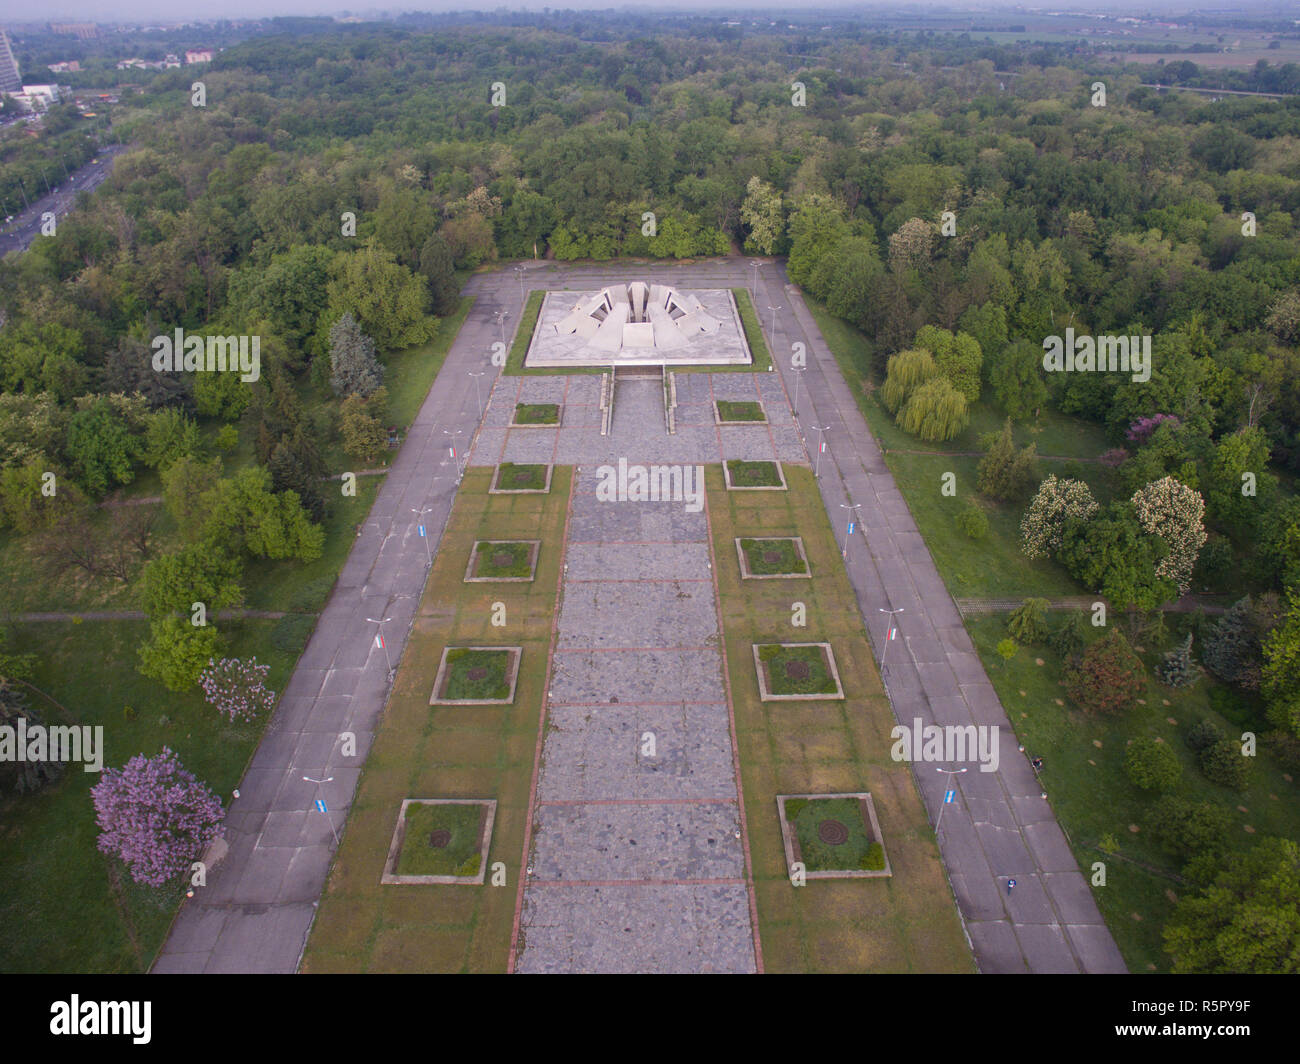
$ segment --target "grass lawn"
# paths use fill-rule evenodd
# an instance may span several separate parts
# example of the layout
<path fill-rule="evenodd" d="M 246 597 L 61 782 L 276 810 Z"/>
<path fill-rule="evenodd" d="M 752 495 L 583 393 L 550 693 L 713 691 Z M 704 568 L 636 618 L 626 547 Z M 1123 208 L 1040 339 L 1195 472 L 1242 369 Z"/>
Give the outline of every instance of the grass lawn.
<path fill-rule="evenodd" d="M 798 841 L 800 857 L 807 871 L 866 870 L 883 870 L 885 866 L 884 851 L 879 841 L 872 838 L 857 798 L 796 799 L 785 801 L 786 819 Z M 837 841 L 840 836 L 822 828 L 825 821 L 832 821 L 844 827 L 843 841 Z M 823 840 L 823 834 L 830 836 L 831 842 Z"/>
<path fill-rule="evenodd" d="M 761 644 L 758 651 L 759 662 L 764 672 L 766 688 L 770 693 L 780 695 L 803 694 L 837 694 L 839 687 L 831 670 L 824 648 L 816 646 L 785 646 L 777 644 Z"/>
<path fill-rule="evenodd" d="M 478 544 L 476 551 L 476 562 L 472 576 L 476 578 L 526 578 L 532 574 L 532 560 L 534 543 L 526 542 L 514 542 L 486 541 Z"/>
<path fill-rule="evenodd" d="M 491 651 L 460 648 L 447 652 L 447 671 L 439 697 L 452 700 L 504 699 L 510 696 L 509 676 L 512 654 L 507 651 Z"/>
<path fill-rule="evenodd" d="M 777 494 L 727 492 L 720 465 L 706 466 L 708 506 L 719 601 L 765 967 L 768 972 L 973 972 L 974 966 L 928 820 L 908 765 L 891 760 L 889 732 L 896 722 L 882 688 L 858 609 L 810 469 L 788 467 L 789 492 Z M 893 878 L 873 880 L 816 880 L 796 889 L 790 883 L 775 795 L 870 791 L 889 849 Z M 817 641 L 832 643 L 846 693 L 843 701 L 759 702 L 752 644 Z M 778 581 L 741 581 L 738 568 L 717 562 L 734 550 L 737 536 L 758 535 L 801 536 L 814 576 L 800 583 L 797 598 L 807 606 L 807 627 L 792 628 L 790 586 Z"/>
<path fill-rule="evenodd" d="M 515 406 L 514 419 L 514 425 L 548 425 L 559 424 L 559 404 L 547 403 L 532 404 L 520 403 Z"/>
<path fill-rule="evenodd" d="M 448 804 L 413 804 L 407 808 L 405 833 L 396 871 L 401 875 L 448 875 L 471 876 L 478 873 L 481 863 L 482 832 L 488 807 L 482 805 Z"/>
<path fill-rule="evenodd" d="M 766 538 L 761 540 L 751 539 L 742 539 L 740 546 L 745 555 L 747 567 L 753 575 L 776 575 L 807 574 L 807 565 L 799 553 L 796 540 L 792 538 Z"/>
<path fill-rule="evenodd" d="M 1284 769 L 1263 754 L 1256 759 L 1252 784 L 1242 793 L 1213 784 L 1202 776 L 1184 738 L 1189 728 L 1201 719 L 1212 719 L 1231 735 L 1241 732 L 1210 706 L 1218 685 L 1204 677 L 1188 690 L 1171 690 L 1149 677 L 1143 703 L 1111 718 L 1089 718 L 1070 704 L 1060 683 L 1060 660 L 1048 647 L 1025 647 L 1007 663 L 993 649 L 1006 634 L 1005 616 L 968 617 L 966 625 L 1026 754 L 1045 759 L 1041 778 L 1055 814 L 1087 878 L 1093 861 L 1106 862 L 1107 883 L 1091 890 L 1131 972 L 1167 971 L 1170 963 L 1162 947 L 1161 930 L 1186 886 L 1178 879 L 1182 861 L 1162 848 L 1146 829 L 1147 811 L 1156 798 L 1131 784 L 1122 766 L 1129 741 L 1143 736 L 1161 740 L 1177 753 L 1184 770 L 1176 793 L 1194 801 L 1210 801 L 1231 815 L 1231 828 L 1225 845 L 1232 851 L 1270 834 L 1300 839 L 1300 803 L 1294 783 L 1284 779 Z M 1149 647 L 1142 656 L 1149 667 L 1159 658 L 1160 648 Z M 1104 853 L 1101 844 L 1109 836 L 1117 846 L 1115 854 Z M 1170 643 L 1178 638 L 1171 623 Z"/>
<path fill-rule="evenodd" d="M 741 402 L 721 400 L 717 400 L 716 404 L 719 420 L 725 423 L 730 422 L 766 422 L 766 417 L 760 403 L 756 402 Z"/>
<path fill-rule="evenodd" d="M 507 462 L 497 467 L 497 478 L 495 486 L 498 491 L 513 491 L 544 492 L 547 484 L 547 466 L 543 464 L 518 464 Z"/>
<path fill-rule="evenodd" d="M 571 484 L 571 469 L 556 467 L 553 492 L 545 495 L 489 495 L 491 468 L 470 467 L 460 489 L 398 671 L 382 723 L 361 776 L 357 795 L 310 935 L 302 967 L 306 972 L 504 972 L 507 964 L 542 703 L 561 562 L 562 544 Z M 498 801 L 489 863 L 505 862 L 506 885 L 380 885 L 381 877 L 403 798 L 494 798 Z M 505 643 L 524 647 L 514 704 L 486 706 L 429 706 L 429 697 L 444 647 Z M 493 586 L 463 584 L 465 561 L 475 542 L 496 537 L 543 540 L 535 582 Z M 491 626 L 492 604 L 498 600 L 506 605 L 507 626 Z"/>
<path fill-rule="evenodd" d="M 783 485 L 781 474 L 775 462 L 759 461 L 729 460 L 727 464 L 728 472 L 732 485 L 740 487 L 768 487 L 779 488 Z"/>
<path fill-rule="evenodd" d="M 6 930 L 0 938 L 0 970 L 11 972 L 140 973 L 150 968 L 182 897 L 182 885 L 155 889 L 134 884 L 122 863 L 97 852 L 98 833 L 89 790 L 99 777 L 72 765 L 52 786 L 33 794 L 0 799 L 0 918 Z M 183 764 L 227 803 L 259 741 L 266 720 L 229 724 L 204 702 L 198 690 L 175 694 L 134 670 L 138 649 L 147 637 L 147 622 L 46 623 L 9 626 L 11 650 L 39 655 L 34 684 L 59 703 L 30 695 L 48 724 L 103 725 L 105 767 L 119 767 L 138 752 L 153 756 L 169 745 Z M 282 692 L 309 632 L 311 617 L 306 628 L 263 619 L 221 623 L 232 655 L 271 664 L 267 684 L 273 690 Z"/>

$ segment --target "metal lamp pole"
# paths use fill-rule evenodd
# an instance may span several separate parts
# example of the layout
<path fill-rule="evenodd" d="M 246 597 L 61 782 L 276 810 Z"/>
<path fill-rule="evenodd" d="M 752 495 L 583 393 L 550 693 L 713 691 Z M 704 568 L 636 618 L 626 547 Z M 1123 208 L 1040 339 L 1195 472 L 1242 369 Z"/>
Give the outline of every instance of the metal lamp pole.
<path fill-rule="evenodd" d="M 337 849 L 340 845 L 340 841 L 332 820 L 327 810 L 322 810 L 322 814 L 326 816 L 327 821 L 330 825 Z M 301 777 L 304 781 L 311 782 L 317 785 L 317 792 L 318 794 L 320 785 L 333 781 L 333 776 L 322 780 L 305 776 Z"/>
<path fill-rule="evenodd" d="M 769 304 L 768 308 L 772 313 L 772 323 L 770 333 L 773 345 L 775 344 L 775 324 L 776 312 L 783 308 L 779 305 L 773 306 Z"/>
<path fill-rule="evenodd" d="M 815 479 L 819 479 L 819 475 L 820 458 L 823 447 L 823 432 L 831 426 L 811 426 L 811 428 L 816 430 L 819 434 L 819 440 L 817 452 L 817 456 L 815 462 Z"/>
<path fill-rule="evenodd" d="M 474 378 L 476 390 L 476 398 L 479 414 L 480 421 L 484 414 L 481 396 L 481 392 L 479 380 L 485 373 L 481 371 L 479 372 L 469 372 L 468 375 Z"/>
<path fill-rule="evenodd" d="M 460 461 L 460 457 L 457 446 L 452 441 L 451 446 L 452 454 L 455 460 L 456 470 L 456 483 L 459 484 L 462 478 Z M 453 441 L 463 434 L 460 430 L 444 430 L 444 435 L 451 437 Z"/>
<path fill-rule="evenodd" d="M 887 630 L 884 650 L 882 651 L 881 662 L 881 672 L 883 676 L 888 650 L 888 646 L 891 641 L 894 630 L 894 614 L 905 612 L 904 608 L 900 608 L 889 610 L 882 608 L 878 608 L 879 612 L 889 614 L 889 626 Z"/>
<path fill-rule="evenodd" d="M 383 624 L 392 619 L 391 618 L 378 619 L 366 618 L 371 623 L 375 623 L 379 625 L 379 638 L 381 646 L 385 653 L 389 673 L 392 672 L 391 658 L 383 634 Z"/>
<path fill-rule="evenodd" d="M 851 536 L 851 532 L 854 524 L 851 519 L 846 527 L 846 533 L 844 547 L 842 552 L 842 556 L 847 568 L 847 552 Z M 859 510 L 862 504 L 840 504 L 840 507 L 850 511 L 851 515 L 855 513 Z M 860 514 L 856 515 L 860 520 Z"/>
<path fill-rule="evenodd" d="M 948 770 L 941 768 L 935 769 L 941 773 L 947 774 L 950 778 L 948 782 L 952 782 L 951 777 L 966 772 L 967 768 L 964 767 L 956 770 Z M 941 802 L 940 812 L 937 818 L 935 828 L 936 836 L 938 835 L 943 814 L 947 802 L 945 800 Z M 944 797 L 946 800 L 946 793 L 949 788 L 945 786 L 945 792 Z"/>
<path fill-rule="evenodd" d="M 800 382 L 802 374 L 807 371 L 804 369 L 793 369 L 792 371 L 796 377 L 796 385 L 794 403 L 793 415 L 797 420 L 799 416 L 799 402 Z"/>
<path fill-rule="evenodd" d="M 427 534 L 420 537 L 424 540 L 426 547 L 427 561 L 430 568 L 432 564 L 431 551 L 429 544 Z M 432 512 L 431 508 L 425 507 L 419 509 L 411 508 L 413 513 L 422 518 L 425 513 Z"/>

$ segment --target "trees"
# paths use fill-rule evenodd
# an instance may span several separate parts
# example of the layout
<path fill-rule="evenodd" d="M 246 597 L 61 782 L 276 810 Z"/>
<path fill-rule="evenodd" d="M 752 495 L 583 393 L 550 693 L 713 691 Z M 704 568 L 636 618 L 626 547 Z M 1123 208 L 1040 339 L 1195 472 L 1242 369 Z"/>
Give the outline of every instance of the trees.
<path fill-rule="evenodd" d="M 106 398 L 97 398 L 72 415 L 68 425 L 66 449 L 74 477 L 92 495 L 101 496 L 114 486 L 131 482 L 133 478 L 133 463 L 138 453 L 138 441 L 131 433 L 126 419 L 120 415 Z"/>
<path fill-rule="evenodd" d="M 941 441 L 953 438 L 965 428 L 969 419 L 965 397 L 945 377 L 934 377 L 912 391 L 897 417 L 898 424 L 906 431 L 926 441 Z"/>
<path fill-rule="evenodd" d="M 213 625 L 194 627 L 187 618 L 170 615 L 151 622 L 149 640 L 140 647 L 138 669 L 143 675 L 160 681 L 170 690 L 179 692 L 194 686 L 205 663 L 219 654 L 219 634 Z"/>
<path fill-rule="evenodd" d="M 1145 689 L 1144 667 L 1118 628 L 1113 628 L 1086 649 L 1079 663 L 1067 667 L 1064 674 L 1069 696 L 1087 714 L 1112 714 L 1128 707 Z"/>
<path fill-rule="evenodd" d="M 907 399 L 918 387 L 937 376 L 938 369 L 930 352 L 919 349 L 910 349 L 891 356 L 888 361 L 886 378 L 881 390 L 881 401 L 890 413 L 897 414 Z"/>
<path fill-rule="evenodd" d="M 1168 547 L 1168 552 L 1156 568 L 1156 575 L 1174 582 L 1181 594 L 1190 588 L 1192 573 L 1199 553 L 1207 538 L 1203 524 L 1204 502 L 1199 492 L 1170 477 L 1147 484 L 1134 495 L 1132 500 L 1138 520 L 1146 533 L 1160 537 Z"/>
<path fill-rule="evenodd" d="M 746 194 L 740 210 L 741 222 L 750 230 L 744 246 L 747 253 L 773 254 L 783 229 L 782 201 L 780 192 L 757 176 L 752 176 L 746 186 Z"/>
<path fill-rule="evenodd" d="M 374 342 L 363 333 L 357 321 L 351 313 L 345 313 L 330 330 L 331 386 L 336 394 L 368 396 L 381 386 L 383 378 L 383 368 L 376 358 Z"/>
<path fill-rule="evenodd" d="M 967 333 L 959 332 L 955 335 L 949 331 L 928 325 L 918 330 L 914 343 L 915 347 L 930 351 L 939 373 L 948 379 L 970 404 L 978 401 L 981 389 L 981 371 L 983 356 L 977 341 Z"/>
<path fill-rule="evenodd" d="M 455 276 L 454 259 L 450 248 L 442 236 L 434 232 L 425 242 L 420 253 L 419 270 L 429 285 L 432 313 L 442 316 L 451 313 L 456 307 L 459 297 L 459 289 Z"/>
<path fill-rule="evenodd" d="M 271 489 L 271 476 L 267 470 L 255 466 L 240 470 L 235 476 L 221 481 L 208 496 L 209 516 L 203 531 L 204 539 L 211 543 L 220 543 L 233 550 L 243 550 L 256 557 L 310 561 L 321 556 L 324 540 L 324 530 L 311 522 L 295 492 L 274 493 Z"/>
<path fill-rule="evenodd" d="M 990 498 L 1000 501 L 1020 500 L 1027 494 L 1037 478 L 1036 445 L 1032 444 L 1018 451 L 1014 445 L 1011 422 L 1008 417 L 1001 432 L 983 441 L 987 444 L 987 452 L 978 465 L 977 486 L 979 491 Z"/>
<path fill-rule="evenodd" d="M 275 693 L 266 688 L 265 682 L 270 666 L 258 663 L 255 657 L 246 661 L 235 658 L 224 658 L 210 661 L 200 674 L 199 684 L 204 693 L 205 700 L 230 721 L 254 719 L 259 712 L 269 712 L 274 705 Z"/>
<path fill-rule="evenodd" d="M 30 793 L 51 782 L 61 774 L 61 762 L 50 760 L 28 760 L 24 757 L 10 756 L 0 760 L 0 792 Z M 31 707 L 27 696 L 11 677 L 0 674 L 0 727 L 17 729 L 19 719 L 24 719 L 28 728 L 44 724 L 41 715 Z"/>
<path fill-rule="evenodd" d="M 1146 821 L 1147 828 L 1165 847 L 1184 858 L 1189 858 L 1222 850 L 1231 824 L 1231 818 L 1227 811 L 1211 802 L 1195 803 L 1175 795 L 1165 795 L 1152 805 Z"/>
<path fill-rule="evenodd" d="M 1265 839 L 1244 854 L 1222 863 L 1208 857 L 1198 858 L 1191 871 L 1202 884 L 1199 894 L 1182 896 L 1164 930 L 1165 949 L 1173 959 L 1176 974 L 1300 974 L 1300 845 L 1290 839 Z"/>
<path fill-rule="evenodd" d="M 1258 427 L 1247 427 L 1222 439 L 1215 449 L 1206 489 L 1206 496 L 1212 517 L 1222 528 L 1235 536 L 1250 535 L 1263 515 L 1262 498 L 1273 491 L 1273 476 L 1266 471 L 1271 447 L 1265 435 Z"/>
<path fill-rule="evenodd" d="M 122 859 L 136 882 L 158 887 L 189 871 L 191 862 L 202 854 L 209 843 L 219 835 L 224 812 L 216 794 L 182 766 L 174 752 L 166 747 L 153 759 L 137 753 L 122 769 L 107 768 L 91 792 L 100 834 L 96 847 L 102 852 Z"/>
<path fill-rule="evenodd" d="M 1126 774 L 1135 785 L 1144 790 L 1162 792 L 1172 790 L 1181 779 L 1182 766 L 1176 754 L 1166 744 L 1144 737 L 1133 740 L 1126 753 L 1124 765 Z"/>
<path fill-rule="evenodd" d="M 1102 593 L 1119 609 L 1136 608 L 1145 612 L 1151 611 L 1175 596 L 1176 588 L 1172 582 L 1157 575 L 1157 569 L 1167 549 L 1159 538 L 1144 536 L 1130 502 L 1113 503 L 1090 519 L 1071 519 L 1066 526 L 1057 558 L 1076 579 L 1090 590 Z"/>
<path fill-rule="evenodd" d="M 1027 341 L 1020 340 L 1007 346 L 992 360 L 989 377 L 997 403 L 1008 416 L 1021 421 L 1035 415 L 1048 399 L 1048 389 L 1043 379 L 1041 365 L 1041 350 Z"/>
<path fill-rule="evenodd" d="M 1286 617 L 1262 643 L 1263 658 L 1262 679 L 1263 692 L 1270 702 L 1269 715 L 1273 722 L 1300 736 L 1300 588 L 1293 588 L 1288 592 Z"/>
<path fill-rule="evenodd" d="M 1022 551 L 1028 558 L 1039 558 L 1054 555 L 1061 546 L 1067 524 L 1072 520 L 1087 521 L 1099 508 L 1086 482 L 1070 479 L 1058 479 L 1053 473 L 1042 481 L 1021 522 Z"/>
<path fill-rule="evenodd" d="M 197 424 L 176 408 L 164 408 L 155 411 L 149 415 L 142 450 L 145 464 L 162 472 L 181 458 L 198 454 L 201 449 L 201 440 Z"/>
<path fill-rule="evenodd" d="M 387 432 L 382 422 L 371 413 L 370 404 L 358 395 L 354 394 L 348 396 L 340 406 L 340 425 L 345 452 L 366 464 L 375 461 L 387 445 Z"/>
<path fill-rule="evenodd" d="M 371 241 L 364 248 L 351 253 L 340 253 L 332 269 L 333 277 L 328 286 L 328 309 L 321 317 L 331 325 L 346 313 L 350 312 L 380 351 L 396 350 L 427 342 L 434 334 L 437 322 L 427 314 L 429 291 L 424 280 L 396 262 L 392 254 Z"/>

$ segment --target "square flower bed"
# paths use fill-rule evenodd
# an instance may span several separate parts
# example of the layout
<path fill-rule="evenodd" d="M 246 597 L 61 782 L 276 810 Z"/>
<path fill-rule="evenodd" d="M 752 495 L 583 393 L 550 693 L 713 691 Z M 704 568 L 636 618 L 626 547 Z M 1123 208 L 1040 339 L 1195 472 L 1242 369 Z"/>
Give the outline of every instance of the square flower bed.
<path fill-rule="evenodd" d="M 443 652 L 430 701 L 431 705 L 465 705 L 508 704 L 513 702 L 520 660 L 522 652 L 521 647 L 446 647 Z"/>
<path fill-rule="evenodd" d="M 381 880 L 382 884 L 480 884 L 484 883 L 497 804 L 495 800 L 463 799 L 408 799 L 403 801 Z"/>
<path fill-rule="evenodd" d="M 752 645 L 761 701 L 797 701 L 843 699 L 844 694 L 830 643 L 776 643 Z"/>
<path fill-rule="evenodd" d="M 559 404 L 551 403 L 519 403 L 515 406 L 512 423 L 513 427 L 552 426 L 559 425 L 561 416 L 561 408 Z"/>
<path fill-rule="evenodd" d="M 538 540 L 523 541 L 476 541 L 473 546 L 464 578 L 464 582 L 531 582 L 534 578 L 540 544 Z"/>
<path fill-rule="evenodd" d="M 552 466 L 540 464 L 518 464 L 507 462 L 498 466 L 493 482 L 489 490 L 489 494 L 518 493 L 548 493 L 550 487 Z"/>
<path fill-rule="evenodd" d="M 765 579 L 810 578 L 811 574 L 801 537 L 754 537 L 735 539 L 742 579 Z"/>
<path fill-rule="evenodd" d="M 724 463 L 724 479 L 728 490 L 766 490 L 783 491 L 788 489 L 780 462 L 772 461 L 757 461 L 729 460 Z"/>
<path fill-rule="evenodd" d="M 718 423 L 766 423 L 767 419 L 760 401 L 741 401 L 715 400 L 716 416 Z"/>
<path fill-rule="evenodd" d="M 797 863 L 802 864 L 805 878 L 878 878 L 892 875 L 870 793 L 860 792 L 839 794 L 779 795 L 777 801 L 788 871 Z"/>

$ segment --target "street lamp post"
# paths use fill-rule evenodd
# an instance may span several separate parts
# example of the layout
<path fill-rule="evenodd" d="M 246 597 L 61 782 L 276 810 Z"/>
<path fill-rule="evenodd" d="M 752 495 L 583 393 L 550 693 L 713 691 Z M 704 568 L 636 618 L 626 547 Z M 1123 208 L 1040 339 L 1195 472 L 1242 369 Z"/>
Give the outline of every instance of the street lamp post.
<path fill-rule="evenodd" d="M 501 341 L 503 345 L 505 344 L 504 321 L 508 318 L 509 314 L 507 310 L 502 309 L 497 311 L 495 317 L 501 329 Z"/>
<path fill-rule="evenodd" d="M 844 547 L 842 552 L 842 556 L 847 568 L 847 552 L 854 524 L 851 518 L 846 527 L 846 531 Z M 856 515 L 860 520 L 860 514 L 856 514 L 862 504 L 840 504 L 841 508 L 845 509 L 850 511 L 850 517 Z"/>
<path fill-rule="evenodd" d="M 459 484 L 462 478 L 459 449 L 454 442 L 450 443 L 451 454 L 455 461 L 456 471 L 456 483 Z M 461 430 L 448 430 L 444 429 L 444 435 L 451 437 L 452 441 L 456 440 L 462 434 Z"/>
<path fill-rule="evenodd" d="M 783 308 L 779 305 L 768 305 L 768 309 L 772 312 L 772 323 L 770 333 L 773 346 L 775 346 L 775 326 L 776 312 Z"/>
<path fill-rule="evenodd" d="M 941 801 L 940 812 L 937 818 L 935 827 L 936 837 L 938 836 L 946 801 L 948 787 L 945 787 L 944 800 Z M 948 783 L 952 782 L 951 777 L 966 772 L 968 768 L 964 767 L 956 770 L 949 770 L 941 768 L 937 768 L 938 772 L 946 774 L 950 777 Z"/>
<path fill-rule="evenodd" d="M 524 288 L 523 275 L 524 269 L 523 265 L 518 265 L 513 268 L 519 282 L 521 301 L 524 296 Z"/>
<path fill-rule="evenodd" d="M 378 638 L 380 646 L 384 650 L 389 673 L 391 674 L 392 670 L 391 660 L 383 633 L 383 624 L 393 619 L 391 618 L 378 619 L 366 618 L 371 623 L 375 623 L 379 625 L 379 634 Z"/>
<path fill-rule="evenodd" d="M 749 265 L 753 268 L 753 275 L 752 292 L 755 299 L 757 298 L 757 288 L 758 270 L 762 263 L 757 260 L 752 260 Z"/>
<path fill-rule="evenodd" d="M 428 540 L 427 533 L 420 536 L 424 540 L 426 547 L 427 561 L 430 568 L 432 564 L 431 551 Z M 422 519 L 424 514 L 433 511 L 428 507 L 424 507 L 420 509 L 411 508 L 413 513 Z M 421 523 L 420 528 L 426 532 L 425 526 Z"/>
<path fill-rule="evenodd" d="M 792 370 L 796 377 L 796 385 L 794 403 L 793 416 L 798 420 L 799 414 L 799 396 L 801 375 L 807 370 L 796 368 Z"/>
<path fill-rule="evenodd" d="M 479 372 L 469 372 L 468 375 L 474 378 L 476 391 L 476 400 L 479 412 L 478 416 L 481 421 L 484 413 L 483 408 L 479 380 L 485 373 L 481 371 Z"/>
<path fill-rule="evenodd" d="M 326 809 L 322 809 L 322 814 L 326 816 L 327 821 L 330 825 L 337 849 L 340 844 L 338 836 L 331 817 Z M 318 794 L 320 785 L 333 781 L 333 777 L 329 777 L 324 779 L 315 779 L 303 775 L 302 780 L 316 784 Z"/>
<path fill-rule="evenodd" d="M 878 608 L 879 612 L 889 614 L 889 624 L 886 635 L 885 646 L 881 656 L 881 673 L 883 678 L 889 643 L 891 642 L 894 632 L 894 615 L 905 611 L 903 607 L 892 610 L 888 610 L 884 608 Z"/>
<path fill-rule="evenodd" d="M 823 441 L 823 432 L 831 426 L 811 426 L 811 428 L 817 430 L 819 437 L 817 455 L 815 462 L 815 479 L 819 479 L 819 475 L 820 457 L 824 446 Z"/>

